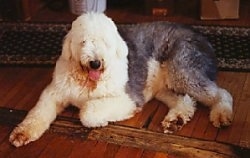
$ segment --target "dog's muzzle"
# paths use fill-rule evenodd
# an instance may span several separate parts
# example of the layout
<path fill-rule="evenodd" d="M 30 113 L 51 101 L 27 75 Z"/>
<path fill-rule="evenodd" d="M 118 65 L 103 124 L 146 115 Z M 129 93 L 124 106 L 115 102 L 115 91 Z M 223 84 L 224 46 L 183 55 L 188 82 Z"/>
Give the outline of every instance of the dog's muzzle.
<path fill-rule="evenodd" d="M 92 60 L 94 61 L 89 61 L 89 66 L 88 73 L 89 79 L 94 80 L 92 81 L 96 81 L 99 80 L 102 72 L 102 62 L 99 60 Z"/>

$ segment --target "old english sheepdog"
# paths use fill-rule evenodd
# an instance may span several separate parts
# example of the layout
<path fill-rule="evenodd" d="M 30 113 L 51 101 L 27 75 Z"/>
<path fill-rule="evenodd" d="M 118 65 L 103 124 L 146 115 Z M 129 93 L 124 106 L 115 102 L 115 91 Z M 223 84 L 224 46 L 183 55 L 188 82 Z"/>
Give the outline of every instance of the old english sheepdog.
<path fill-rule="evenodd" d="M 180 129 L 184 125 L 194 116 L 196 100 L 211 108 L 210 116 L 210 120 L 215 127 L 225 126 L 229 125 L 232 119 L 232 97 L 226 90 L 219 87 L 215 84 L 216 70 L 216 63 L 214 55 L 214 50 L 205 38 L 191 30 L 183 26 L 166 22 L 157 22 L 132 25 L 121 25 L 117 28 L 113 21 L 102 13 L 87 13 L 78 17 L 72 24 L 72 28 L 65 37 L 61 56 L 57 59 L 52 81 L 44 90 L 34 108 L 32 108 L 24 120 L 12 132 L 9 139 L 12 144 L 17 147 L 24 145 L 39 138 L 49 127 L 51 123 L 62 110 L 70 104 L 77 106 L 80 110 L 79 118 L 82 124 L 87 127 L 99 127 L 108 125 L 109 122 L 124 120 L 130 118 L 141 109 L 144 104 L 153 98 L 155 98 L 164 103 L 169 107 L 169 111 L 162 123 L 165 132 L 170 133 Z"/>

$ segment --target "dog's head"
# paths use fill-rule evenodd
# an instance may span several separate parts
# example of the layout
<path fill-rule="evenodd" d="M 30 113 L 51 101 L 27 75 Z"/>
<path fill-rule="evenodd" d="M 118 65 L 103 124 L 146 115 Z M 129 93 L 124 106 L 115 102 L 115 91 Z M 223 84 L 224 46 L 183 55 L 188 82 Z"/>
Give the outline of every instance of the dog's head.
<path fill-rule="evenodd" d="M 120 36 L 117 30 L 117 28 L 113 21 L 102 13 L 87 13 L 78 17 L 72 24 L 71 30 L 69 31 L 64 40 L 63 48 L 61 57 L 65 60 L 71 60 L 79 63 L 83 70 L 87 71 L 89 80 L 98 81 L 100 77 L 105 70 L 109 65 L 111 63 L 118 60 L 122 60 L 126 58 L 128 53 L 128 49 L 126 44 Z"/>

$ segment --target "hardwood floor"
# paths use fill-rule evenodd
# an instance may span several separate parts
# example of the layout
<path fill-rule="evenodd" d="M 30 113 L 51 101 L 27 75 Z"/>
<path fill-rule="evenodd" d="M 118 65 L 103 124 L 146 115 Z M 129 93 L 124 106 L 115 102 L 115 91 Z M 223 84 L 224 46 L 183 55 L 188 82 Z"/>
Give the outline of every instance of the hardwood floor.
<path fill-rule="evenodd" d="M 34 154 L 39 154 L 40 157 L 56 154 L 74 154 L 72 146 L 83 146 L 87 144 L 94 147 L 90 149 L 101 148 L 102 152 L 112 152 L 105 146 L 110 145 L 111 147 L 113 142 L 119 149 L 116 154 L 125 150 L 131 150 L 140 155 L 144 152 L 148 152 L 158 154 L 158 151 L 165 153 L 172 154 L 178 151 L 186 154 L 193 150 L 183 151 L 179 151 L 175 147 L 170 148 L 166 142 L 153 138 L 156 134 L 163 133 L 160 124 L 168 110 L 162 103 L 154 100 L 145 105 L 142 111 L 131 119 L 124 121 L 115 123 L 107 128 L 91 129 L 87 134 L 86 138 L 82 139 L 83 135 L 76 132 L 81 126 L 79 122 L 77 127 L 73 126 L 75 119 L 78 120 L 78 110 L 74 108 L 69 108 L 59 116 L 66 117 L 68 122 L 62 124 L 59 119 L 54 123 L 49 131 L 41 139 L 22 148 L 16 149 L 9 144 L 8 139 L 9 133 L 16 123 L 22 121 L 25 112 L 32 108 L 35 104 L 43 88 L 50 82 L 53 68 L 21 67 L 0 67 L 0 85 L 1 89 L 0 93 L 1 121 L 0 157 L 4 157 L 14 155 L 21 153 L 31 156 L 28 151 L 37 149 L 44 151 Z M 183 145 L 183 149 L 192 147 L 192 149 L 201 150 L 200 153 L 211 152 L 210 154 L 218 154 L 218 149 L 198 149 L 202 147 L 192 146 L 201 140 L 206 141 L 201 144 L 208 144 L 212 142 L 219 146 L 223 146 L 223 148 L 231 148 L 225 144 L 230 144 L 241 147 L 249 148 L 250 137 L 249 132 L 250 126 L 249 122 L 250 114 L 250 97 L 250 73 L 238 72 L 219 72 L 218 77 L 218 84 L 231 92 L 234 99 L 234 119 L 232 125 L 227 128 L 218 129 L 212 126 L 208 119 L 209 109 L 203 106 L 199 106 L 194 118 L 180 131 L 172 135 L 162 134 L 161 137 L 165 137 L 169 142 L 173 144 L 177 143 Z M 156 141 L 161 144 L 161 148 L 155 148 L 157 144 L 149 144 L 143 139 L 139 140 L 141 136 L 147 138 L 145 133 L 152 132 L 148 135 L 152 135 L 148 141 Z M 220 151 L 221 156 L 225 156 L 225 154 L 232 156 L 233 150 Z M 63 144 L 64 150 L 53 153 L 51 149 L 59 150 L 60 144 Z M 188 145 L 184 142 L 177 141 L 188 137 Z M 123 128 L 122 133 L 121 130 L 117 133 L 117 129 Z M 176 136 L 171 142 L 171 136 Z M 131 144 L 131 140 L 136 141 Z M 132 130 L 130 134 L 127 131 Z M 133 133 L 139 133 L 135 136 Z M 76 130 L 67 129 L 72 128 Z"/>
<path fill-rule="evenodd" d="M 142 111 L 129 120 L 113 123 L 104 128 L 88 129 L 81 125 L 78 118 L 78 109 L 71 107 L 67 108 L 53 123 L 48 131 L 38 140 L 20 148 L 13 147 L 8 141 L 9 134 L 16 124 L 22 120 L 27 112 L 33 107 L 38 99 L 41 92 L 51 80 L 53 67 L 21 67 L 5 66 L 0 68 L 0 157 L 58 157 L 62 158 L 95 157 L 108 157 L 112 158 L 133 157 L 165 158 L 194 157 L 249 157 L 250 153 L 250 72 L 231 72 L 220 71 L 218 74 L 218 84 L 229 91 L 233 96 L 234 100 L 234 118 L 231 126 L 219 129 L 213 127 L 209 121 L 209 109 L 199 104 L 197 110 L 192 120 L 180 131 L 174 134 L 164 134 L 160 124 L 168 110 L 161 102 L 154 100 L 145 105 Z M 107 9 L 106 14 L 113 18 L 116 23 L 131 23 L 161 20 L 165 20 L 182 23 L 191 24 L 223 25 L 232 26 L 250 26 L 250 3 L 246 0 L 241 0 L 241 17 L 239 20 L 205 21 L 198 20 L 198 14 L 197 1 L 192 0 L 186 9 L 182 5 L 173 16 L 165 17 L 156 17 L 143 14 L 141 10 L 134 6 L 113 8 Z M 70 14 L 68 10 L 63 10 L 59 12 L 52 11 L 48 8 L 44 8 L 30 20 L 37 21 L 70 22 L 75 19 L 75 15 Z M 187 11 L 193 6 L 193 10 Z M 185 13 L 189 12 L 185 17 Z"/>

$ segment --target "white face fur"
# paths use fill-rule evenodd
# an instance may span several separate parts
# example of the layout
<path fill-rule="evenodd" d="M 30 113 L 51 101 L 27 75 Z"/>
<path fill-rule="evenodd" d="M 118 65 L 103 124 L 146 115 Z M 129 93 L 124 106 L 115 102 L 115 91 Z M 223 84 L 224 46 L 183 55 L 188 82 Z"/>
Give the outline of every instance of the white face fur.
<path fill-rule="evenodd" d="M 116 60 L 120 60 L 126 58 L 128 52 L 127 47 L 125 43 L 120 36 L 115 25 L 111 19 L 107 17 L 103 14 L 93 15 L 95 13 L 87 13 L 89 14 L 84 14 L 80 16 L 72 23 L 72 27 L 70 31 L 65 38 L 62 55 L 66 60 L 73 60 L 80 63 L 84 67 L 91 70 L 104 70 L 108 65 L 106 64 L 112 64 Z M 96 80 L 98 79 L 97 71 L 93 71 L 93 79 Z"/>

